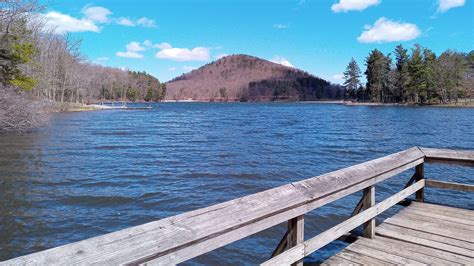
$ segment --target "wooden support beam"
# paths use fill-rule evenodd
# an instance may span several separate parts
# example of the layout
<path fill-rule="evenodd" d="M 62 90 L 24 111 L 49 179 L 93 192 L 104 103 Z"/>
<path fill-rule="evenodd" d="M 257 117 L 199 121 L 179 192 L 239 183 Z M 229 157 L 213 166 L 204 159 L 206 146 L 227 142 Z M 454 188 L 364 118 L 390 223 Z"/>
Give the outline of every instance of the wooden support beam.
<path fill-rule="evenodd" d="M 416 181 L 420 181 L 420 180 L 424 179 L 424 163 L 417 165 L 415 169 L 416 169 L 415 176 L 416 174 Z M 423 188 L 416 192 L 415 198 L 417 202 L 424 202 L 424 188 Z"/>
<path fill-rule="evenodd" d="M 415 172 L 412 177 L 411 177 L 407 183 L 404 188 L 407 188 L 408 187 L 416 181 L 417 173 Z"/>
<path fill-rule="evenodd" d="M 428 187 L 453 190 L 468 192 L 474 192 L 474 185 L 463 184 L 450 182 L 446 182 L 434 180 L 427 180 L 429 179 L 425 180 L 427 188 Z"/>
<path fill-rule="evenodd" d="M 362 197 L 356 206 L 351 214 L 350 218 L 351 217 L 352 217 L 358 214 L 362 209 L 363 208 L 364 196 L 362 196 Z"/>
<path fill-rule="evenodd" d="M 272 253 L 270 257 L 271 258 L 272 258 L 282 253 L 286 250 L 287 245 L 287 241 L 288 231 L 286 231 L 284 235 L 273 252 Z"/>
<path fill-rule="evenodd" d="M 375 204 L 375 186 L 369 186 L 363 190 L 363 202 L 364 210 L 366 210 L 374 206 Z M 375 237 L 375 217 L 364 223 L 364 231 L 363 236 L 371 239 Z"/>
<path fill-rule="evenodd" d="M 288 229 L 286 242 L 287 246 L 287 249 L 291 249 L 299 244 L 304 242 L 304 215 L 302 215 L 294 218 L 288 221 Z M 292 264 L 292 265 L 297 266 L 303 266 L 303 259 L 302 259 L 298 261 Z"/>

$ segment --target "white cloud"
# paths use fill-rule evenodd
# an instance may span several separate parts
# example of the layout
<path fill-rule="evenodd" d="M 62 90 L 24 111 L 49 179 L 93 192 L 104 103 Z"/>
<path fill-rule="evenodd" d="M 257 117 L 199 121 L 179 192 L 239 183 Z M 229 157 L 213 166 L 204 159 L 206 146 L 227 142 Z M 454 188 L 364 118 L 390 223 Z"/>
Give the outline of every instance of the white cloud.
<path fill-rule="evenodd" d="M 368 25 L 364 26 L 364 30 L 357 40 L 362 43 L 379 43 L 401 41 L 407 41 L 412 40 L 418 37 L 422 33 L 419 29 L 415 24 L 398 22 L 382 17 L 375 22 L 373 26 Z"/>
<path fill-rule="evenodd" d="M 344 79 L 344 75 L 342 74 L 334 74 L 332 77 L 332 81 L 336 83 L 342 84 L 344 80 L 343 77 Z"/>
<path fill-rule="evenodd" d="M 191 71 L 197 68 L 198 67 L 190 66 L 184 66 L 181 68 L 185 71 Z"/>
<path fill-rule="evenodd" d="M 274 24 L 273 27 L 277 29 L 284 29 L 289 28 L 289 25 L 287 24 Z"/>
<path fill-rule="evenodd" d="M 294 67 L 286 58 L 278 56 L 277 56 L 270 60 L 271 62 L 279 64 L 285 66 L 290 67 Z"/>
<path fill-rule="evenodd" d="M 122 18 L 118 18 L 116 22 L 119 25 L 131 27 L 135 26 L 135 22 L 134 22 L 131 20 L 127 18 L 121 17 Z"/>
<path fill-rule="evenodd" d="M 106 8 L 98 6 L 90 6 L 92 7 L 87 7 L 82 10 L 82 12 L 85 16 L 85 19 L 95 22 L 102 23 L 106 23 L 110 21 L 108 17 L 108 16 L 112 14 L 112 12 Z"/>
<path fill-rule="evenodd" d="M 150 27 L 156 27 L 156 24 L 154 20 L 144 17 L 141 18 L 136 20 L 133 20 L 129 18 L 123 17 L 121 17 L 116 20 L 116 23 L 119 25 L 131 27 L 139 26 L 152 28 Z"/>
<path fill-rule="evenodd" d="M 126 45 L 126 50 L 125 52 L 119 51 L 115 54 L 120 57 L 131 58 L 140 59 L 144 57 L 143 55 L 138 52 L 143 51 L 147 50 L 146 49 L 145 47 L 141 46 L 141 44 L 137 42 L 130 42 L 130 43 Z"/>
<path fill-rule="evenodd" d="M 361 11 L 371 6 L 379 4 L 381 0 L 340 0 L 339 2 L 334 4 L 331 6 L 331 10 L 336 13 L 343 12 L 353 11 L 353 10 L 357 11 Z"/>
<path fill-rule="evenodd" d="M 154 48 L 163 49 L 168 49 L 172 48 L 171 44 L 167 43 L 168 42 L 164 42 L 162 43 L 153 45 Z"/>
<path fill-rule="evenodd" d="M 135 52 L 125 51 L 127 52 L 118 51 L 116 54 L 117 56 L 126 58 L 130 58 L 139 59 L 143 58 L 143 55 Z"/>
<path fill-rule="evenodd" d="M 144 17 L 141 18 L 136 21 L 136 24 L 144 27 L 156 27 L 155 21 L 151 19 Z"/>
<path fill-rule="evenodd" d="M 45 14 L 37 14 L 38 19 L 44 22 L 44 29 L 47 31 L 52 31 L 58 34 L 63 34 L 69 32 L 85 32 L 89 31 L 94 32 L 100 32 L 100 28 L 92 21 L 83 18 L 79 19 L 72 17 L 69 15 L 54 11 L 51 11 Z"/>
<path fill-rule="evenodd" d="M 464 6 L 465 2 L 465 0 L 439 0 L 438 5 L 438 12 L 444 13 L 445 12 L 452 8 Z"/>
<path fill-rule="evenodd" d="M 126 50 L 132 52 L 136 52 L 145 51 L 146 49 L 145 47 L 141 46 L 141 44 L 137 42 L 132 42 L 126 45 Z"/>
<path fill-rule="evenodd" d="M 171 67 L 167 69 L 172 72 L 175 71 L 176 71 L 176 67 Z"/>
<path fill-rule="evenodd" d="M 152 42 L 149 40 L 145 40 L 143 43 L 144 46 L 148 48 L 153 46 Z"/>
<path fill-rule="evenodd" d="M 185 48 L 177 48 L 173 47 L 168 43 L 163 43 L 154 46 L 157 48 L 162 49 L 154 55 L 155 57 L 161 59 L 167 59 L 177 61 L 207 61 L 210 57 L 210 53 L 208 48 L 204 47 L 196 47 L 191 49 Z"/>

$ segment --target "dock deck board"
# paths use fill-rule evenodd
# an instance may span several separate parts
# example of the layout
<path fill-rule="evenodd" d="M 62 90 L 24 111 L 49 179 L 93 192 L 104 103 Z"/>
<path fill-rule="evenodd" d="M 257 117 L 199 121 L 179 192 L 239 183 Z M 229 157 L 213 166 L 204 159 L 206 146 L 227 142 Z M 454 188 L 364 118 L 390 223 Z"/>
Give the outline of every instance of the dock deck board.
<path fill-rule="evenodd" d="M 394 264 L 410 264 L 459 265 L 474 265 L 474 232 L 473 223 L 474 211 L 425 203 L 414 202 L 409 206 L 405 208 L 376 227 L 376 235 L 375 239 L 360 238 L 340 252 L 323 263 L 325 265 Z"/>

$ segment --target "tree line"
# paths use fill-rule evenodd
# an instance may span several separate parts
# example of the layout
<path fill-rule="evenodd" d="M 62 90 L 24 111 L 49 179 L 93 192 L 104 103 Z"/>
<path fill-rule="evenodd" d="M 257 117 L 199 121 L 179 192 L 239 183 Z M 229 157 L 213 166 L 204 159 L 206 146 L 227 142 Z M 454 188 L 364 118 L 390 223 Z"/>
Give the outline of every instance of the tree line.
<path fill-rule="evenodd" d="M 165 96 L 167 88 L 154 77 L 144 72 L 136 72 L 93 64 L 80 53 L 81 42 L 66 35 L 55 34 L 53 29 L 47 29 L 37 15 L 44 7 L 38 5 L 36 1 L 30 0 L 4 0 L 0 5 L 0 130 L 14 130 L 19 131 L 39 123 L 46 112 L 46 106 L 54 106 L 58 103 L 88 103 L 100 101 L 120 100 L 127 101 L 161 101 Z"/>
<path fill-rule="evenodd" d="M 362 75 L 360 68 L 354 58 L 351 59 L 344 73 L 345 98 L 360 101 L 365 101 L 387 103 L 441 104 L 447 104 L 453 102 L 457 104 L 461 99 L 470 100 L 474 95 L 474 51 L 464 53 L 448 50 L 437 56 L 433 51 L 416 43 L 410 52 L 401 45 L 395 47 L 393 60 L 391 54 L 384 55 L 379 49 L 372 50 L 365 60 L 366 69 L 364 73 L 366 77 L 366 83 L 363 87 L 360 79 Z"/>

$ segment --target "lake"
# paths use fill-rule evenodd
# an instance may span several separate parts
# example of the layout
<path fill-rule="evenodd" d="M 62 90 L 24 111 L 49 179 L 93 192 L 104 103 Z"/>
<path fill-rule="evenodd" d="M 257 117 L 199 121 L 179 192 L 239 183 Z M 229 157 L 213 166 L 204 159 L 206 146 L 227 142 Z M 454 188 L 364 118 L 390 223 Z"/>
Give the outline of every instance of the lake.
<path fill-rule="evenodd" d="M 17 135 L 0 135 L 0 261 L 148 222 L 225 201 L 369 160 L 415 146 L 474 150 L 474 109 L 465 108 L 348 106 L 331 104 L 296 103 L 156 103 L 153 110 L 113 110 L 55 114 L 49 126 L 27 134 Z M 256 264 L 267 259 L 285 232 L 285 225 L 280 225 L 195 259 L 186 264 Z M 306 217 L 305 237 L 311 237 L 347 218 L 360 198 L 359 193 L 342 199 L 309 213 Z M 425 171 L 427 177 L 472 184 L 473 169 L 459 166 L 428 166 Z M 444 203 L 474 210 L 473 194 L 426 189 L 426 201 Z M 414 171 L 410 171 L 382 183 L 376 189 L 378 201 L 391 195 L 405 184 Z M 306 262 L 316 262 L 335 252 L 345 244 L 337 241 L 307 258 Z M 382 219 L 400 207 L 393 207 Z"/>

